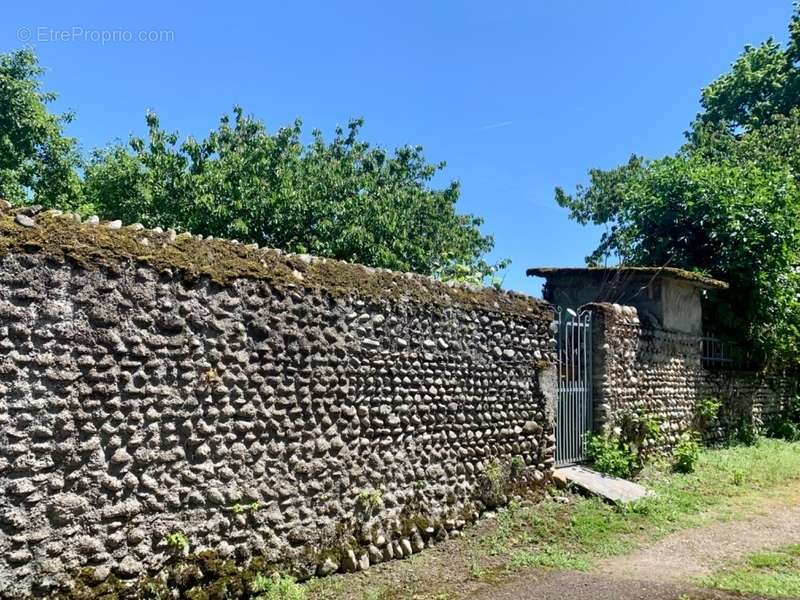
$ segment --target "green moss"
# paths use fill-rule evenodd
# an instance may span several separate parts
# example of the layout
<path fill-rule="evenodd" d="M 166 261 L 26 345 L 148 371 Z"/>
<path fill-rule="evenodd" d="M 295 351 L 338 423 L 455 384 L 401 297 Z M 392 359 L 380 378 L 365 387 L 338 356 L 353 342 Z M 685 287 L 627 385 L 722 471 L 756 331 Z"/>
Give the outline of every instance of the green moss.
<path fill-rule="evenodd" d="M 427 517 L 422 515 L 415 514 L 401 518 L 401 532 L 403 536 L 408 536 L 412 531 L 416 530 L 423 532 L 429 527 L 435 527 L 434 522 Z"/>
<path fill-rule="evenodd" d="M 115 231 L 103 225 L 81 224 L 69 218 L 45 213 L 35 216 L 36 227 L 23 227 L 15 222 L 13 213 L 0 213 L 0 256 L 12 253 L 41 253 L 60 261 L 70 262 L 86 269 L 106 269 L 115 272 L 128 263 L 147 266 L 164 275 L 181 278 L 189 282 L 206 279 L 221 285 L 228 285 L 239 278 L 263 280 L 281 291 L 299 287 L 324 291 L 333 296 L 355 295 L 376 300 L 408 298 L 419 303 L 449 307 L 458 306 L 467 309 L 477 308 L 503 313 L 550 317 L 550 305 L 521 294 L 500 292 L 492 288 L 469 288 L 462 286 L 449 286 L 426 277 L 381 270 L 368 270 L 362 266 L 334 260 L 315 260 L 307 262 L 294 255 L 286 255 L 274 250 L 254 248 L 224 240 L 201 240 L 184 233 L 171 242 L 169 234 L 124 227 Z"/>

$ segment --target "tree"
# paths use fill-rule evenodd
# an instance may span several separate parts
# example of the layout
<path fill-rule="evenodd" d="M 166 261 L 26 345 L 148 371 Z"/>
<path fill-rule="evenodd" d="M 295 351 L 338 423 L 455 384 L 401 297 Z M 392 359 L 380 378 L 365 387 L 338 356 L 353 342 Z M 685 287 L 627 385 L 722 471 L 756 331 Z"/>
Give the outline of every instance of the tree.
<path fill-rule="evenodd" d="M 590 170 L 590 183 L 570 195 L 558 187 L 555 199 L 581 224 L 591 223 L 608 225 L 597 248 L 586 260 L 593 265 L 615 258 L 622 264 L 676 267 L 703 272 L 732 283 L 730 292 L 718 294 L 707 308 L 708 326 L 719 332 L 754 343 L 772 363 L 797 364 L 796 348 L 800 345 L 800 208 L 800 70 L 798 61 L 800 41 L 800 11 L 796 8 L 790 24 L 791 40 L 785 49 L 769 40 L 757 48 L 747 47 L 728 72 L 702 90 L 701 110 L 687 135 L 687 143 L 674 155 L 655 160 L 633 156 L 628 163 L 610 171 Z"/>
<path fill-rule="evenodd" d="M 202 140 L 189 137 L 180 142 L 178 135 L 162 129 L 156 114 L 147 114 L 147 137 L 131 137 L 128 143 L 93 152 L 88 161 L 82 161 L 74 139 L 66 136 L 63 129 L 72 119 L 72 113 L 51 114 L 46 107 L 56 96 L 41 89 L 42 69 L 31 50 L 0 54 L 0 197 L 12 201 L 98 214 L 103 217 L 252 242 L 289 251 L 337 258 L 376 266 L 435 275 L 439 277 L 479 283 L 509 263 L 504 260 L 492 265 L 484 258 L 494 245 L 492 236 L 481 234 L 482 219 L 455 211 L 460 189 L 456 181 L 438 190 L 430 185 L 445 163 L 428 164 L 420 146 L 398 148 L 393 154 L 358 139 L 362 120 L 352 120 L 345 129 L 338 128 L 330 143 L 316 130 L 309 144 L 302 143 L 300 120 L 270 135 L 262 122 L 245 115 L 239 107 L 221 119 L 219 127 Z"/>
<path fill-rule="evenodd" d="M 775 117 L 788 115 L 800 105 L 800 26 L 800 4 L 796 3 L 789 25 L 790 38 L 787 47 L 783 48 L 771 38 L 757 47 L 746 46 L 743 53 L 732 65 L 730 72 L 722 75 L 703 90 L 701 96 L 702 111 L 696 119 L 695 126 L 712 124 L 723 127 L 732 132 L 753 130 L 774 121 Z"/>
<path fill-rule="evenodd" d="M 40 76 L 43 72 L 34 54 L 28 50 L 20 50 L 9 54 L 0 54 L 0 196 L 12 202 L 32 201 L 50 205 L 77 206 L 80 200 L 80 180 L 77 170 L 80 163 L 75 140 L 64 135 L 63 126 L 73 118 L 71 114 L 50 114 L 46 105 L 55 99 L 55 95 L 41 90 Z"/>
<path fill-rule="evenodd" d="M 310 144 L 301 143 L 301 121 L 270 134 L 262 122 L 246 115 L 237 107 L 202 141 L 190 137 L 180 143 L 178 134 L 163 131 L 156 114 L 147 114 L 148 138 L 131 137 L 127 146 L 119 145 L 95 153 L 87 166 L 85 178 L 86 209 L 103 216 L 153 226 L 172 227 L 206 235 L 233 238 L 289 251 L 331 257 L 375 266 L 474 281 L 483 279 L 505 264 L 490 265 L 483 256 L 493 248 L 493 238 L 480 233 L 481 218 L 455 212 L 460 187 L 456 181 L 440 190 L 430 187 L 431 179 L 446 165 L 426 163 L 421 147 L 401 147 L 392 154 L 358 139 L 362 120 L 351 120 L 346 129 L 338 128 L 329 143 L 315 130 Z"/>

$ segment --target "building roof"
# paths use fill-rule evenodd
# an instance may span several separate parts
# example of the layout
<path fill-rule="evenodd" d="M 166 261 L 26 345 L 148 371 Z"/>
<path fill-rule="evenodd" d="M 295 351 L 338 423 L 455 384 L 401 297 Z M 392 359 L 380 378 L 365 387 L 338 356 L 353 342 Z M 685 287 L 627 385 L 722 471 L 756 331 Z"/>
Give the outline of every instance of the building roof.
<path fill-rule="evenodd" d="M 601 278 L 607 280 L 638 275 L 664 278 L 684 281 L 706 289 L 726 289 L 730 286 L 725 282 L 693 272 L 671 267 L 632 267 L 625 266 L 621 267 L 537 267 L 529 268 L 526 272 L 528 276 L 537 276 L 547 278 L 566 276 L 589 276 L 593 278 Z"/>

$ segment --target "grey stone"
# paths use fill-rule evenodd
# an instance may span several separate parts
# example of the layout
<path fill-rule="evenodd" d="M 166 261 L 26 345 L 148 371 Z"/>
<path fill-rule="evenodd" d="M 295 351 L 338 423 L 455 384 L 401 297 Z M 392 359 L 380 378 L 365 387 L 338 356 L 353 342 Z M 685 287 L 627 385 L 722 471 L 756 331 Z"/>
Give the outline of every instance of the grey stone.
<path fill-rule="evenodd" d="M 387 561 L 395 558 L 394 549 L 393 545 L 390 543 L 382 548 L 382 560 Z"/>
<path fill-rule="evenodd" d="M 120 448 L 115 451 L 111 457 L 111 462 L 117 464 L 125 464 L 129 463 L 133 461 L 133 457 L 124 450 L 125 449 Z"/>
<path fill-rule="evenodd" d="M 9 564 L 13 566 L 23 565 L 28 563 L 33 558 L 31 553 L 26 549 L 21 549 L 10 552 L 6 554 L 6 558 Z"/>
<path fill-rule="evenodd" d="M 119 563 L 117 567 L 117 571 L 120 576 L 124 578 L 132 578 L 138 576 L 142 571 L 142 563 L 132 556 L 128 555 L 123 558 Z"/>
<path fill-rule="evenodd" d="M 109 567 L 100 565 L 102 566 L 95 567 L 92 571 L 92 580 L 98 583 L 105 581 L 109 577 L 111 573 L 111 569 Z"/>
<path fill-rule="evenodd" d="M 73 493 L 62 493 L 51 497 L 47 502 L 47 516 L 54 525 L 59 526 L 67 525 L 73 522 L 87 511 L 89 507 L 89 503 L 86 498 Z"/>
<path fill-rule="evenodd" d="M 338 571 L 340 565 L 333 557 L 329 556 L 324 559 L 324 560 L 318 567 L 316 573 L 318 577 L 324 577 L 334 573 Z"/>
<path fill-rule="evenodd" d="M 36 225 L 34 219 L 29 216 L 22 213 L 17 213 L 15 216 L 16 223 L 25 227 L 35 227 Z"/>
<path fill-rule="evenodd" d="M 347 573 L 352 572 L 356 572 L 359 568 L 359 563 L 354 551 L 352 549 L 348 549 L 342 554 L 340 567 L 342 571 Z"/>

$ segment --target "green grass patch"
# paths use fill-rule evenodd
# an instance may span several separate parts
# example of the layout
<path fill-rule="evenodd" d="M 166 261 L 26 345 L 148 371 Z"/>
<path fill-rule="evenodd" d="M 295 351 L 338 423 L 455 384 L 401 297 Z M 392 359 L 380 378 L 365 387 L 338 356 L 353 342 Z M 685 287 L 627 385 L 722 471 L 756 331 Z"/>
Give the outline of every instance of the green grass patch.
<path fill-rule="evenodd" d="M 800 545 L 795 545 L 778 551 L 758 552 L 751 555 L 741 564 L 729 567 L 701 581 L 706 586 L 743 593 L 776 597 L 796 598 L 800 596 Z"/>
<path fill-rule="evenodd" d="M 751 555 L 747 561 L 749 566 L 755 569 L 771 569 L 790 566 L 794 563 L 792 556 L 788 554 L 780 552 L 759 552 Z"/>
<path fill-rule="evenodd" d="M 589 563 L 584 559 L 565 551 L 561 548 L 557 546 L 547 546 L 536 552 L 531 552 L 523 550 L 515 552 L 511 558 L 511 567 L 545 567 L 566 570 L 588 571 L 590 567 Z"/>
<path fill-rule="evenodd" d="M 735 518 L 757 499 L 776 493 L 787 484 L 800 479 L 800 444 L 762 438 L 754 446 L 739 446 L 701 451 L 694 473 L 675 473 L 665 464 L 648 466 L 642 473 L 638 481 L 655 492 L 657 496 L 624 506 L 611 505 L 597 498 L 569 496 L 570 503 L 544 502 L 513 504 L 499 515 L 497 527 L 493 533 L 475 542 L 482 552 L 490 556 L 507 556 L 510 560 L 501 568 L 505 570 L 528 566 L 547 566 L 587 570 L 597 559 L 625 553 L 641 545 L 655 541 L 677 530 Z"/>
<path fill-rule="evenodd" d="M 272 577 L 261 575 L 257 575 L 252 584 L 252 588 L 255 600 L 307 600 L 307 594 L 305 589 L 295 582 L 293 578 L 286 576 Z"/>

